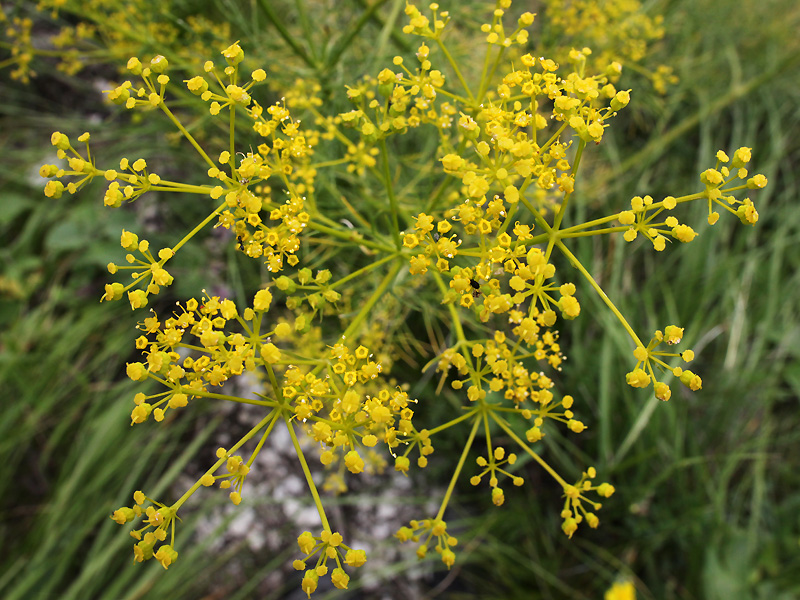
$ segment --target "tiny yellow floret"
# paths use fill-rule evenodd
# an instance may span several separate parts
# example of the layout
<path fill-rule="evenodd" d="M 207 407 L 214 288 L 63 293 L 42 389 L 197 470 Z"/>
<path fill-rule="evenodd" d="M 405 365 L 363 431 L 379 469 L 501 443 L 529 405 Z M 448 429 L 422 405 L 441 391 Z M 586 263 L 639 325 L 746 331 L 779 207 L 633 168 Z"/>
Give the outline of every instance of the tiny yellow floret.
<path fill-rule="evenodd" d="M 634 585 L 629 581 L 624 582 L 615 582 L 604 594 L 603 600 L 636 600 L 636 594 Z"/>
<path fill-rule="evenodd" d="M 268 290 L 264 289 L 257 292 L 254 299 L 253 305 L 253 309 L 257 311 L 266 311 L 269 309 L 272 299 L 272 293 Z"/>

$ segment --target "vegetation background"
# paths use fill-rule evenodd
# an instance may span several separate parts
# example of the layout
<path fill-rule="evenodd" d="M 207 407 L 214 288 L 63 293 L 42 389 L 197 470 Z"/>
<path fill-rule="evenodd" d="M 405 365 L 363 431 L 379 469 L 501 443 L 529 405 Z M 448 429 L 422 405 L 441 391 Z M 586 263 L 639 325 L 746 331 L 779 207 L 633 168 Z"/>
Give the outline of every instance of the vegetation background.
<path fill-rule="evenodd" d="M 800 211 L 797 207 L 800 143 L 800 6 L 793 0 L 663 0 L 643 4 L 650 14 L 664 14 L 666 35 L 647 60 L 672 66 L 679 79 L 662 97 L 633 73 L 631 105 L 607 132 L 588 177 L 579 182 L 580 208 L 588 213 L 626 204 L 632 195 L 678 193 L 697 188 L 698 175 L 718 148 L 753 147 L 753 165 L 771 181 L 756 201 L 761 221 L 753 229 L 722 222 L 692 243 L 659 255 L 612 240 L 588 239 L 579 250 L 608 293 L 641 331 L 672 321 L 686 327 L 686 342 L 696 350 L 704 390 L 662 403 L 622 384 L 630 347 L 604 306 L 583 295 L 584 313 L 561 332 L 568 359 L 562 374 L 591 428 L 578 439 L 556 439 L 547 448 L 548 458 L 567 473 L 574 463 L 591 464 L 619 490 L 604 506 L 598 531 L 582 530 L 570 541 L 560 532 L 556 490 L 543 480 L 513 491 L 499 510 L 466 485 L 458 494 L 459 513 L 449 518 L 460 530 L 461 552 L 452 572 L 433 560 L 418 566 L 411 550 L 372 570 L 346 592 L 318 592 L 316 597 L 599 598 L 617 576 L 634 579 L 640 599 L 800 598 Z M 192 459 L 229 415 L 209 413 L 176 420 L 171 427 L 128 427 L 132 387 L 123 374 L 136 337 L 129 314 L 118 304 L 99 303 L 109 258 L 118 254 L 119 230 L 133 219 L 157 232 L 161 213 L 145 202 L 134 213 L 104 210 L 99 185 L 55 201 L 44 197 L 37 167 L 51 160 L 50 133 L 92 131 L 106 158 L 141 155 L 182 173 L 193 168 L 182 149 L 165 143 L 167 128 L 155 119 L 138 121 L 102 101 L 103 81 L 117 78 L 116 63 L 98 62 L 74 75 L 62 74 L 44 57 L 32 82 L 23 85 L 0 70 L 0 465 L 0 597 L 7 599 L 280 598 L 297 596 L 299 576 L 285 570 L 297 533 L 290 524 L 270 523 L 286 552 L 256 550 L 246 537 L 227 533 L 235 515 L 220 514 L 214 494 L 184 522 L 179 561 L 165 573 L 157 563 L 132 566 L 128 537 L 107 516 L 141 487 L 160 495 L 180 473 L 192 470 Z M 403 2 L 390 0 L 371 10 L 366 0 L 314 5 L 364 18 L 364 28 L 354 38 L 319 26 L 314 43 L 329 40 L 331 61 L 319 75 L 333 104 L 347 110 L 342 86 L 389 64 L 392 56 L 414 45 L 400 34 Z M 248 39 L 274 79 L 309 71 L 298 2 L 205 0 L 203 14 L 228 20 L 233 39 Z M 244 288 L 260 274 L 212 237 L 196 250 L 194 279 L 189 268 L 175 294 L 189 297 L 208 284 L 209 272 L 228 286 Z M 464 2 L 453 8 L 454 20 L 475 24 L 485 17 L 482 3 Z M 342 503 L 342 515 L 354 514 L 385 481 Z M 392 503 L 421 503 L 427 490 L 424 477 Z M 278 501 L 268 496 L 255 502 L 258 515 L 269 515 Z M 173 2 L 176 18 L 195 3 Z M 534 9 L 546 20 L 548 2 L 535 3 Z M 53 34 L 41 20 L 37 36 Z M 207 532 L 189 543 L 196 528 Z"/>

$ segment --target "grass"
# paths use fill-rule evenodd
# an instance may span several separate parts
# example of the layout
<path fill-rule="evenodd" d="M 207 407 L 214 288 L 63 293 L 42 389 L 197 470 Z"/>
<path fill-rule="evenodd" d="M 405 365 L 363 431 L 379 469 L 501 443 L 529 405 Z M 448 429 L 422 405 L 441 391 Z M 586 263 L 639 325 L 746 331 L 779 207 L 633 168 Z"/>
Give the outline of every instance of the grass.
<path fill-rule="evenodd" d="M 660 59 L 675 66 L 681 80 L 667 98 L 643 94 L 599 148 L 611 169 L 593 163 L 593 186 L 578 187 L 586 216 L 641 193 L 664 194 L 695 190 L 699 173 L 718 148 L 754 147 L 754 163 L 772 182 L 755 200 L 762 219 L 752 230 L 725 217 L 688 246 L 671 247 L 658 256 L 644 244 L 626 245 L 621 239 L 580 241 L 575 249 L 640 334 L 673 322 L 686 326 L 686 345 L 695 347 L 704 390 L 677 394 L 666 405 L 623 384 L 632 349 L 608 310 L 587 289 L 579 290 L 584 314 L 562 332 L 569 359 L 560 378 L 570 387 L 590 429 L 575 439 L 549 432 L 546 457 L 565 471 L 593 463 L 619 492 L 604 504 L 599 531 L 579 532 L 571 542 L 559 531 L 559 491 L 530 466 L 519 462 L 530 484 L 510 494 L 501 510 L 465 485 L 459 490 L 462 555 L 452 579 L 439 570 L 422 580 L 448 597 L 598 598 L 618 575 L 634 578 L 641 599 L 793 598 L 800 595 L 798 446 L 797 415 L 800 392 L 800 264 L 797 200 L 799 73 L 795 33 L 800 11 L 788 0 L 737 3 L 722 11 L 719 2 L 674 0 L 663 3 L 667 32 Z M 162 490 L 186 467 L 218 423 L 212 414 L 178 421 L 169 429 L 128 427 L 131 389 L 122 376 L 134 333 L 115 307 L 97 303 L 105 263 L 126 218 L 99 211 L 97 188 L 59 203 L 43 202 L 39 189 L 4 174 L 0 223 L 3 293 L 0 299 L 0 380 L 3 385 L 4 417 L 0 424 L 0 538 L 0 598 L 197 598 L 212 591 L 230 564 L 248 564 L 235 598 L 259 597 L 262 579 L 285 562 L 284 555 L 254 565 L 244 545 L 213 552 L 201 543 L 183 545 L 181 559 L 165 574 L 159 565 L 131 567 L 128 540 L 107 516 L 137 489 Z M 292 33 L 268 28 L 279 20 L 272 3 L 261 2 L 258 20 L 233 12 L 225 13 L 265 51 L 291 53 L 286 76 L 323 70 L 332 99 L 355 74 L 375 71 L 380 57 L 400 50 L 401 3 L 391 1 L 345 31 L 325 30 L 322 40 L 286 49 Z M 45 87 L 7 88 L 4 80 L 3 147 L 18 150 L 5 158 L 15 174 L 38 164 L 49 133 L 71 119 L 77 131 L 85 114 L 79 109 L 65 117 Z M 120 130 L 104 140 L 109 153 L 158 138 L 159 133 L 117 120 L 98 105 L 101 118 Z M 220 267 L 241 269 L 225 283 L 238 292 L 256 273 L 221 253 L 216 258 Z M 186 540 L 213 498 L 182 524 Z M 402 576 L 406 564 L 378 572 L 385 582 Z M 369 36 L 378 36 L 378 51 L 367 55 Z M 88 91 L 74 89 L 73 103 Z M 287 26 L 307 27 L 301 18 Z M 289 593 L 278 586 L 272 597 Z M 438 452 L 460 440 L 447 440 Z"/>

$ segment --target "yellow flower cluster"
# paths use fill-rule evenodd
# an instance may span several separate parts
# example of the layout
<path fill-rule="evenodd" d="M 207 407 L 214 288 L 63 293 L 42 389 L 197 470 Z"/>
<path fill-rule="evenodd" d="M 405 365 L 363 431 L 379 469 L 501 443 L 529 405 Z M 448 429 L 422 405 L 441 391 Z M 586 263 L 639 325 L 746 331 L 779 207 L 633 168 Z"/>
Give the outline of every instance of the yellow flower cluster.
<path fill-rule="evenodd" d="M 501 506 L 504 502 L 504 494 L 502 489 L 499 485 L 498 474 L 510 479 L 516 487 L 523 485 L 524 481 L 522 477 L 516 476 L 501 468 L 504 464 L 513 465 L 517 459 L 517 455 L 513 453 L 506 455 L 503 447 L 495 447 L 492 453 L 490 453 L 488 459 L 482 456 L 477 457 L 476 462 L 479 467 L 484 469 L 470 479 L 472 485 L 477 486 L 485 475 L 489 475 L 489 484 L 492 489 L 491 493 L 493 503 L 497 506 Z"/>
<path fill-rule="evenodd" d="M 602 507 L 601 503 L 590 500 L 584 494 L 588 491 L 595 491 L 599 496 L 610 497 L 615 492 L 615 488 L 608 483 L 602 483 L 598 485 L 593 485 L 591 480 L 596 477 L 596 470 L 592 467 L 583 473 L 581 479 L 573 485 L 564 486 L 564 506 L 561 513 L 562 521 L 562 530 L 570 539 L 577 529 L 579 524 L 585 521 L 591 528 L 597 528 L 599 524 L 599 518 L 592 512 L 585 509 L 583 502 L 589 504 L 593 510 L 598 510 Z"/>
<path fill-rule="evenodd" d="M 440 357 L 437 369 L 445 374 L 452 365 L 466 379 L 454 379 L 451 384 L 454 389 L 466 388 L 468 399 L 473 402 L 486 397 L 486 387 L 492 392 L 503 392 L 505 399 L 513 402 L 516 408 L 529 401 L 547 408 L 554 396 L 548 390 L 553 387 L 553 381 L 542 373 L 533 372 L 525 365 L 532 358 L 538 361 L 545 361 L 557 369 L 563 359 L 556 332 L 548 331 L 539 336 L 539 326 L 533 319 L 528 318 L 515 329 L 528 327 L 538 333 L 531 333 L 531 350 L 520 348 L 521 337 L 516 340 L 511 339 L 500 331 L 495 332 L 494 338 L 469 344 L 469 354 L 475 359 L 468 362 L 464 355 L 449 347 Z"/>
<path fill-rule="evenodd" d="M 526 46 L 534 15 L 524 12 L 512 27 L 503 25 L 512 1 L 498 0 L 481 29 L 487 56 L 478 82 L 468 81 L 443 40 L 450 15 L 433 2 L 426 14 L 408 3 L 406 32 L 424 38 L 412 58 L 394 57 L 391 66 L 346 88 L 353 110 L 327 115 L 321 82 L 301 79 L 278 103 L 260 105 L 256 86 L 268 78 L 263 68 L 250 68 L 240 42 L 224 45 L 220 58 L 186 72 L 179 58 L 128 59 L 128 70 L 142 82 L 123 81 L 108 93 L 108 99 L 131 110 L 160 112 L 172 122 L 205 163 L 206 186 L 164 180 L 140 158 L 100 170 L 90 152 L 77 153 L 67 136 L 56 131 L 50 139 L 65 166 L 43 165 L 46 196 L 55 200 L 100 176 L 108 182 L 103 204 L 116 208 L 151 191 L 191 194 L 214 205 L 207 217 L 177 242 L 154 253 L 148 241 L 125 229 L 120 239 L 127 265 L 108 264 L 109 272 L 131 271 L 132 282 L 107 284 L 103 300 L 127 299 L 135 310 L 174 281 L 165 265 L 206 226 L 229 230 L 238 250 L 266 265 L 267 279 L 242 311 L 232 300 L 207 294 L 176 305 L 171 315 L 144 317 L 135 343 L 143 358 L 126 366 L 131 380 L 158 382 L 159 393 L 136 393 L 130 423 L 159 422 L 201 397 L 262 407 L 264 418 L 230 448 L 218 448 L 215 463 L 170 507 L 136 495 L 133 507 L 119 508 L 111 518 L 122 524 L 143 516 L 145 525 L 134 532 L 136 561 L 154 557 L 166 568 L 175 560 L 174 529 L 178 509 L 198 488 L 219 485 L 237 506 L 255 458 L 276 426 L 286 426 L 322 523 L 318 537 L 307 531 L 298 537 L 303 592 L 312 595 L 324 575 L 340 590 L 350 583 L 344 566 L 361 567 L 367 554 L 344 545 L 342 536 L 331 529 L 299 433 L 310 439 L 328 478 L 320 487 L 339 493 L 352 475 L 384 471 L 392 455 L 396 472 L 408 474 L 414 452 L 418 468 L 427 466 L 435 435 L 464 422 L 472 426 L 437 515 L 402 526 L 395 537 L 416 543 L 420 559 L 432 545 L 448 568 L 454 564 L 456 539 L 448 534 L 444 514 L 458 479 L 472 464 L 466 457 L 481 440 L 487 445 L 468 475 L 473 486 L 487 481 L 494 506 L 505 504 L 503 482 L 523 486 L 518 453 L 538 463 L 563 488 L 562 529 L 571 538 L 582 522 L 597 528 L 600 505 L 588 495 L 612 496 L 612 484 L 595 484 L 596 470 L 590 466 L 575 484 L 566 482 L 532 447 L 557 426 L 577 435 L 588 427 L 576 414 L 575 397 L 555 391 L 554 376 L 565 360 L 555 322 L 577 319 L 586 309 L 577 298 L 595 292 L 634 341 L 636 364 L 625 378 L 631 387 L 653 387 L 656 398 L 668 401 L 673 391 L 657 376 L 668 371 L 693 391 L 703 387 L 699 375 L 667 362 L 694 360 L 692 350 L 676 353 L 657 350 L 681 342 L 684 330 L 671 324 L 645 345 L 569 245 L 575 237 L 620 234 L 630 243 L 641 234 L 660 252 L 672 238 L 687 244 L 698 234 L 670 212 L 691 201 L 706 202 L 711 225 L 720 206 L 749 225 L 759 219 L 754 203 L 733 193 L 765 187 L 766 177 L 749 174 L 750 148 L 717 153 L 717 164 L 700 175 L 701 191 L 656 202 L 650 195 L 636 196 L 622 211 L 575 225 L 575 192 L 582 156 L 602 141 L 614 116 L 631 102 L 630 90 L 617 88 L 621 68 L 609 46 L 595 51 L 578 44 L 558 63 Z M 423 430 L 416 427 L 417 400 L 387 376 L 391 363 L 402 356 L 399 339 L 423 348 L 414 335 L 398 336 L 408 311 L 391 311 L 420 292 L 435 300 L 429 313 L 439 321 L 428 327 L 435 357 L 422 370 L 435 368 L 461 406 L 451 420 Z M 640 60 L 644 42 L 661 36 L 657 20 L 634 21 L 643 31 L 615 31 L 627 59 Z M 438 143 L 427 165 L 419 166 L 416 156 L 395 156 L 398 135 L 433 135 Z M 577 34 L 598 3 L 586 0 L 560 5 L 564 18 L 553 26 Z M 194 135 L 183 114 L 187 106 L 228 131 L 227 141 Z M 247 373 L 263 386 L 256 400 L 229 394 L 225 384 Z M 338 167 L 347 184 L 340 189 L 317 176 L 318 170 Z M 605 18 L 626 18 L 631 3 L 611 2 Z M 185 86 L 170 86 L 169 70 L 180 73 Z M 248 458 L 239 449 L 255 437 L 258 441 Z M 331 322 L 343 328 L 323 336 Z M 256 143 L 241 142 L 245 130 Z"/>
<path fill-rule="evenodd" d="M 133 520 L 138 517 L 145 517 L 141 528 L 131 531 L 130 535 L 138 542 L 134 545 L 134 562 L 141 562 L 154 558 L 166 569 L 177 560 L 178 553 L 174 548 L 176 510 L 149 498 L 142 491 L 136 491 L 134 495 L 134 505 L 130 507 L 122 507 L 116 510 L 110 517 L 119 524 L 124 524 Z M 171 541 L 165 544 L 169 530 Z M 149 502 L 150 506 L 144 507 L 145 502 Z M 156 545 L 160 545 L 156 551 Z"/>
<path fill-rule="evenodd" d="M 209 394 L 208 387 L 220 387 L 229 379 L 246 371 L 255 371 L 257 365 L 274 364 L 281 360 L 281 353 L 274 344 L 266 341 L 272 337 L 285 338 L 291 334 L 291 327 L 286 323 L 280 323 L 266 332 L 260 332 L 262 314 L 268 310 L 272 296 L 268 290 L 262 290 L 255 295 L 252 308 L 246 308 L 240 316 L 234 302 L 217 296 L 190 300 L 184 305 L 178 305 L 180 312 L 162 321 L 155 314 L 145 319 L 138 327 L 145 333 L 136 339 L 136 345 L 143 353 L 146 361 L 127 363 L 127 374 L 134 382 L 152 378 L 167 387 L 167 391 L 150 396 L 139 393 L 134 400 L 136 406 L 132 414 L 132 423 L 143 423 L 152 412 L 157 421 L 163 420 L 166 409 L 186 406 L 188 399 Z M 226 331 L 229 322 L 237 323 L 243 332 L 230 333 Z M 181 359 L 180 349 L 192 349 L 192 354 Z M 190 343 L 189 336 L 195 338 L 199 343 Z"/>
<path fill-rule="evenodd" d="M 679 366 L 671 367 L 662 359 L 666 358 L 679 357 L 687 363 L 694 360 L 694 351 L 686 350 L 681 353 L 659 352 L 654 351 L 662 342 L 671 345 L 679 343 L 683 336 L 684 329 L 674 325 L 666 326 L 665 331 L 657 330 L 647 347 L 639 346 L 632 352 L 637 360 L 634 370 L 628 373 L 626 377 L 627 383 L 633 387 L 647 387 L 653 383 L 656 397 L 663 401 L 669 400 L 672 392 L 670 388 L 666 383 L 658 381 L 653 366 L 663 372 L 669 371 L 691 390 L 696 391 L 702 388 L 702 381 L 700 377 L 689 370 L 685 370 Z"/>
<path fill-rule="evenodd" d="M 758 220 L 758 213 L 749 197 L 739 200 L 728 193 L 744 188 L 749 189 L 760 189 L 766 186 L 768 182 L 764 175 L 758 174 L 748 178 L 748 172 L 746 165 L 751 161 L 751 147 L 740 147 L 735 152 L 731 160 L 723 150 L 717 152 L 717 164 L 715 168 L 704 171 L 701 175 L 701 182 L 706 186 L 705 195 L 708 199 L 709 214 L 708 223 L 714 225 L 720 216 L 712 207 L 716 205 L 737 216 L 743 224 L 754 225 Z M 737 179 L 746 181 L 746 186 L 729 187 Z"/>
<path fill-rule="evenodd" d="M 5 12 L 5 8 L 0 7 L 0 22 L 3 26 L 5 35 L 10 43 L 11 59 L 5 64 L 16 64 L 15 68 L 11 70 L 10 75 L 12 79 L 25 83 L 29 83 L 31 77 L 35 77 L 36 73 L 31 66 L 35 51 L 32 41 L 33 20 L 28 17 L 23 18 L 16 16 L 8 19 Z"/>
<path fill-rule="evenodd" d="M 303 560 L 295 560 L 293 565 L 296 570 L 305 570 L 301 585 L 302 590 L 309 596 L 317 589 L 319 578 L 328 574 L 329 569 L 327 565 L 328 561 L 333 560 L 337 566 L 330 573 L 331 581 L 337 589 L 347 589 L 350 578 L 344 570 L 342 564 L 357 568 L 363 566 L 367 560 L 365 550 L 353 549 L 344 544 L 342 534 L 324 528 L 317 537 L 308 531 L 303 532 L 297 539 L 298 545 L 302 553 L 307 557 Z M 307 569 L 307 561 L 312 558 L 317 555 L 316 564 L 313 568 Z"/>
<path fill-rule="evenodd" d="M 305 373 L 297 366 L 289 366 L 284 375 L 283 397 L 292 401 L 294 415 L 305 424 L 309 434 L 321 447 L 320 462 L 327 466 L 339 461 L 350 473 L 359 473 L 366 470 L 383 470 L 384 461 L 373 449 L 380 442 L 384 442 L 393 454 L 400 444 L 407 445 L 405 456 L 414 448 L 418 446 L 422 458 L 434 451 L 425 431 L 417 432 L 412 423 L 414 412 L 412 405 L 417 403 L 399 388 L 392 391 L 384 388 L 371 395 L 368 390 L 374 390 L 382 369 L 365 346 L 360 346 L 351 352 L 344 344 L 338 343 L 331 348 L 325 377 L 321 378 L 313 373 Z M 407 470 L 407 464 L 398 456 L 397 470 Z M 362 452 L 372 463 L 366 465 Z"/>
<path fill-rule="evenodd" d="M 163 248 L 158 251 L 158 259 L 155 258 L 150 250 L 150 246 L 148 240 L 140 240 L 136 234 L 123 229 L 120 240 L 120 246 L 129 252 L 126 256 L 127 266 L 121 266 L 114 263 L 109 263 L 108 270 L 112 275 L 121 270 L 131 270 L 131 277 L 134 281 L 126 286 L 118 282 L 105 285 L 105 293 L 102 300 L 119 300 L 126 291 L 132 309 L 142 308 L 148 304 L 148 295 L 158 295 L 162 288 L 171 285 L 174 279 L 170 273 L 164 268 L 165 263 L 175 255 L 171 248 Z M 146 283 L 144 289 L 132 289 L 137 286 Z M 132 252 L 138 252 L 144 260 L 137 258 Z"/>
<path fill-rule="evenodd" d="M 713 225 L 719 220 L 719 213 L 713 208 L 717 206 L 737 216 L 743 224 L 754 225 L 758 219 L 758 213 L 750 198 L 738 199 L 731 193 L 743 189 L 760 189 L 767 185 L 766 176 L 759 174 L 748 178 L 747 164 L 751 158 L 751 148 L 741 147 L 734 152 L 734 156 L 731 160 L 723 150 L 716 153 L 717 165 L 700 173 L 700 180 L 706 189 L 702 192 L 677 199 L 669 195 L 660 202 L 655 202 L 651 196 L 636 196 L 631 201 L 631 209 L 618 213 L 618 220 L 626 228 L 623 238 L 630 243 L 641 233 L 650 240 L 657 251 L 664 251 L 668 237 L 684 243 L 690 242 L 698 235 L 689 225 L 681 224 L 676 217 L 669 215 L 660 224 L 654 220 L 664 211 L 671 211 L 681 203 L 698 199 L 707 199 L 708 209 L 708 224 Z M 737 179 L 746 183 L 735 185 Z"/>
<path fill-rule="evenodd" d="M 639 0 L 548 0 L 544 14 L 544 39 L 556 41 L 553 58 L 562 63 L 570 59 L 569 48 L 578 45 L 589 45 L 595 50 L 593 63 L 596 69 L 617 78 L 623 64 L 637 65 L 637 69 L 650 79 L 654 88 L 663 95 L 668 86 L 678 82 L 671 66 L 658 65 L 654 70 L 640 65 L 653 42 L 662 39 L 665 34 L 662 15 L 649 16 Z"/>
<path fill-rule="evenodd" d="M 425 558 L 430 544 L 435 540 L 434 550 L 439 554 L 442 561 L 449 569 L 455 562 L 456 556 L 453 549 L 458 543 L 458 539 L 447 532 L 447 523 L 439 517 L 434 519 L 411 520 L 408 526 L 401 527 L 394 536 L 401 542 L 411 541 L 418 544 L 423 537 L 424 539 L 421 544 L 417 546 L 416 554 L 419 559 Z"/>
<path fill-rule="evenodd" d="M 199 67 L 198 57 L 203 56 L 209 45 L 215 46 L 231 38 L 229 23 L 223 20 L 212 20 L 202 14 L 182 14 L 181 20 L 175 19 L 175 3 L 171 1 L 160 2 L 156 7 L 148 0 L 130 0 L 124 3 L 113 0 L 40 0 L 35 3 L 19 4 L 28 11 L 35 8 L 37 21 L 51 20 L 44 29 L 56 32 L 50 35 L 46 48 L 31 43 L 30 34 L 33 19 L 13 16 L 4 32 L 10 43 L 12 55 L 17 66 L 11 73 L 13 78 L 26 82 L 37 74 L 31 69 L 31 61 L 38 55 L 57 58 L 56 69 L 73 76 L 85 67 L 100 64 L 117 64 L 140 52 L 144 45 L 165 49 L 182 66 Z M 0 22 L 6 19 L 5 8 L 0 13 Z M 193 35 L 187 36 L 186 31 L 191 31 Z"/>

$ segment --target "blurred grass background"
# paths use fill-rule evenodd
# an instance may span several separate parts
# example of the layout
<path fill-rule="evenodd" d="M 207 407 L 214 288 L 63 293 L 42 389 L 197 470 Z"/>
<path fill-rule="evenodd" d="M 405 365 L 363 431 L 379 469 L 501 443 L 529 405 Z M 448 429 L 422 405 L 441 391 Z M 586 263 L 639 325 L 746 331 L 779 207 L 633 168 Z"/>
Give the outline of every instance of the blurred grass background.
<path fill-rule="evenodd" d="M 668 404 L 621 384 L 629 367 L 630 344 L 603 305 L 587 290 L 579 290 L 584 313 L 560 333 L 569 358 L 559 379 L 575 397 L 589 430 L 576 438 L 550 433 L 544 454 L 565 475 L 592 463 L 618 490 L 600 512 L 601 526 L 567 540 L 560 531 L 558 490 L 529 465 L 521 465 L 530 484 L 509 494 L 501 510 L 466 484 L 459 490 L 456 526 L 462 528 L 459 560 L 450 574 L 431 564 L 413 589 L 420 595 L 459 598 L 599 598 L 617 576 L 632 577 L 641 598 L 732 600 L 738 598 L 788 599 L 800 597 L 800 274 L 797 192 L 800 151 L 800 6 L 790 0 L 674 0 L 645 3 L 645 10 L 665 15 L 666 36 L 650 60 L 672 66 L 680 79 L 664 97 L 645 89 L 607 131 L 603 144 L 590 157 L 591 178 L 579 183 L 577 205 L 589 218 L 638 195 L 692 192 L 716 150 L 752 146 L 754 169 L 771 179 L 756 199 L 761 221 L 750 229 L 723 217 L 714 228 L 695 226 L 706 221 L 701 209 L 690 222 L 702 236 L 658 255 L 618 239 L 582 239 L 576 251 L 637 331 L 648 331 L 672 322 L 684 325 L 705 388 L 697 394 L 676 393 Z M 132 566 L 128 537 L 107 516 L 137 489 L 163 491 L 210 436 L 219 419 L 212 413 L 178 419 L 170 428 L 129 428 L 131 386 L 123 376 L 135 336 L 127 311 L 97 302 L 107 279 L 105 265 L 118 251 L 119 228 L 154 221 L 152 204 L 128 212 L 103 210 L 99 184 L 55 202 L 44 197 L 37 166 L 52 161 L 49 133 L 90 131 L 104 158 L 134 154 L 180 166 L 180 152 L 162 143 L 165 129 L 153 119 L 138 122 L 103 104 L 95 82 L 116 77 L 114 67 L 98 64 L 73 77 L 46 70 L 26 86 L 0 72 L 0 138 L 0 377 L 2 405 L 0 428 L 0 598 L 262 598 L 296 597 L 298 584 L 288 576 L 265 597 L 261 580 L 287 562 L 284 555 L 254 561 L 244 543 L 213 550 L 201 541 L 189 544 L 194 518 L 183 521 L 180 559 L 166 574 L 158 564 Z M 342 86 L 389 63 L 388 57 L 413 47 L 400 33 L 403 3 L 354 1 L 339 9 L 344 22 L 363 18 L 363 29 L 315 32 L 331 42 L 320 74 L 333 103 L 342 103 Z M 285 80 L 309 70 L 309 47 L 289 47 L 278 16 L 295 15 L 296 3 L 207 1 L 208 15 L 226 15 L 235 39 L 250 39 L 258 53 L 283 66 Z M 227 286 L 241 290 L 249 268 L 211 240 L 204 247 Z M 403 590 L 404 563 L 372 574 L 387 589 Z M 482 16 L 477 3 L 465 3 L 457 10 L 470 17 Z M 200 276 L 185 282 L 187 296 L 207 284 Z M 343 597 L 382 597 L 353 586 Z M 237 580 L 237 596 L 219 582 Z M 546 18 L 546 1 L 533 7 Z M 199 251 L 194 266 L 207 264 Z"/>

